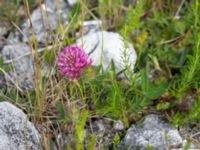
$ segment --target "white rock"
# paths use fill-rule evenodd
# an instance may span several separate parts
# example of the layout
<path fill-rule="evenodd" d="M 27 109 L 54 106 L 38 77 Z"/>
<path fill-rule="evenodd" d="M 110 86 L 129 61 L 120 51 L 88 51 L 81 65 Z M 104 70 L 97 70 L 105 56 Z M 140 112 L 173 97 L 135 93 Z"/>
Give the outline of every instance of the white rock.
<path fill-rule="evenodd" d="M 84 28 L 88 26 L 93 27 L 98 27 L 100 30 L 100 28 L 102 25 L 102 21 L 100 20 L 88 20 L 90 21 L 85 21 L 83 22 Z"/>
<path fill-rule="evenodd" d="M 71 6 L 78 2 L 78 0 L 68 0 L 69 5 L 71 5 Z"/>
<path fill-rule="evenodd" d="M 128 69 L 129 67 L 131 71 L 133 71 L 137 56 L 134 48 L 129 42 L 127 45 L 127 49 L 126 47 L 123 40 L 121 36 L 117 33 L 102 31 L 98 31 L 96 32 L 90 32 L 83 37 L 83 49 L 88 53 L 90 58 L 92 58 L 94 67 L 95 66 L 99 66 L 101 61 L 101 54 L 102 56 L 102 65 L 104 70 L 109 70 L 111 65 L 111 61 L 112 59 L 115 65 L 115 69 L 117 73 L 123 70 L 128 66 Z M 82 46 L 82 38 L 81 38 L 77 40 L 77 44 L 78 46 Z M 125 58 L 124 53 L 126 53 L 126 57 Z M 127 60 L 125 61 L 124 62 L 124 58 Z"/>
<path fill-rule="evenodd" d="M 1 102 L 0 105 L 0 149 L 3 150 L 27 150 L 25 149 L 33 150 L 37 150 L 41 148 L 40 145 L 40 136 L 38 132 L 35 128 L 34 125 L 30 122 L 29 121 L 26 115 L 18 108 L 11 104 L 7 102 Z"/>

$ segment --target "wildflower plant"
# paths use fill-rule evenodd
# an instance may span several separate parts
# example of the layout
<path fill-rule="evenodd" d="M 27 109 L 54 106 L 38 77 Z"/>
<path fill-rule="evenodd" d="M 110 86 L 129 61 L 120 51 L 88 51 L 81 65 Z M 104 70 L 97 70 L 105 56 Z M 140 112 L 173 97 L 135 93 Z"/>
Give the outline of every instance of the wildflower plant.
<path fill-rule="evenodd" d="M 67 46 L 59 53 L 57 63 L 59 70 L 62 76 L 71 78 L 69 79 L 72 80 L 79 80 L 82 72 L 92 64 L 92 59 L 89 59 L 87 54 L 85 53 L 83 49 L 77 46 Z"/>

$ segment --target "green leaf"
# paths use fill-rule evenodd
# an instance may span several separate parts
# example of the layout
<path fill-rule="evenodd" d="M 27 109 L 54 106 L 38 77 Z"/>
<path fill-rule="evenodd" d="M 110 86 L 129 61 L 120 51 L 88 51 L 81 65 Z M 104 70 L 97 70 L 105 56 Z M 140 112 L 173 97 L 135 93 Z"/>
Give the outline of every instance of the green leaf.
<path fill-rule="evenodd" d="M 186 26 L 185 28 L 185 22 L 177 21 L 176 23 L 175 21 L 175 25 L 174 23 L 176 31 L 181 34 L 184 34 Z"/>
<path fill-rule="evenodd" d="M 55 51 L 51 51 L 45 50 L 45 51 L 44 55 L 43 55 L 46 62 L 49 66 L 54 64 L 56 59 L 56 56 Z"/>
<path fill-rule="evenodd" d="M 87 119 L 88 115 L 88 111 L 86 110 L 82 112 L 79 117 L 79 121 L 76 125 L 76 133 L 77 139 L 76 144 L 77 150 L 81 150 L 84 144 L 83 143 L 85 138 L 85 134 L 84 129 Z"/>
<path fill-rule="evenodd" d="M 2 67 L 4 68 L 5 72 L 9 72 L 13 70 L 13 67 L 10 65 Z"/>
<path fill-rule="evenodd" d="M 3 58 L 1 56 L 0 58 L 0 66 L 1 68 L 4 64 Z"/>
<path fill-rule="evenodd" d="M 156 109 L 159 110 L 165 110 L 169 108 L 170 107 L 170 103 L 168 102 L 164 102 L 166 103 L 161 103 L 156 106 Z"/>
<path fill-rule="evenodd" d="M 56 104 L 56 106 L 59 112 L 59 120 L 62 121 L 66 120 L 65 111 L 63 106 L 61 102 L 59 101 L 57 101 Z"/>
<path fill-rule="evenodd" d="M 115 64 L 114 63 L 113 58 L 111 61 L 111 69 L 110 73 L 112 78 L 116 78 Z"/>
<path fill-rule="evenodd" d="M 81 19 L 81 3 L 79 2 L 77 2 L 73 7 L 71 11 L 70 11 L 68 15 L 68 19 L 70 23 L 70 26 L 74 28 L 75 30 L 79 25 L 79 23 Z"/>
<path fill-rule="evenodd" d="M 94 150 L 95 148 L 96 140 L 96 136 L 97 135 L 93 134 L 91 139 L 88 145 L 88 148 L 86 149 L 90 150 Z"/>
<path fill-rule="evenodd" d="M 142 84 L 141 82 L 142 86 L 141 84 L 142 88 L 142 90 L 145 94 L 148 90 L 149 83 L 147 73 L 147 69 L 143 69 L 145 70 L 142 70 L 141 76 Z"/>
<path fill-rule="evenodd" d="M 159 85 L 157 86 L 151 86 L 145 94 L 148 98 L 155 99 L 160 97 L 165 91 L 168 86 L 167 82 L 164 82 Z"/>
<path fill-rule="evenodd" d="M 114 148 L 114 150 L 118 149 L 117 148 L 117 146 L 120 142 L 120 138 L 118 134 L 116 134 L 113 140 Z"/>

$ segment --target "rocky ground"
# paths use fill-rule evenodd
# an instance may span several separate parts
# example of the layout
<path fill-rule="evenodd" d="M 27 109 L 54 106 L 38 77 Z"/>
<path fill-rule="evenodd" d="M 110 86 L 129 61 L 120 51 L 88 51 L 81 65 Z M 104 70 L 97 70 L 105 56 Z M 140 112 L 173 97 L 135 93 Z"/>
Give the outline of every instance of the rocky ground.
<path fill-rule="evenodd" d="M 198 144 L 200 135 L 198 127 L 193 128 L 185 127 L 179 129 L 171 125 L 165 120 L 163 116 L 155 114 L 150 114 L 145 116 L 142 120 L 137 123 L 132 124 L 127 130 L 121 120 L 116 121 L 108 118 L 97 118 L 90 121 L 85 129 L 86 135 L 86 146 L 92 134 L 96 134 L 97 138 L 97 149 L 103 149 L 106 147 L 112 147 L 116 144 L 116 149 L 120 150 L 125 149 L 139 149 L 144 150 L 152 147 L 156 150 L 179 149 L 183 149 L 186 147 L 191 150 L 200 149 Z M 0 56 L 2 56 L 4 65 L 12 64 L 13 68 L 11 72 L 5 72 L 3 76 L 0 77 L 0 86 L 16 86 L 19 91 L 28 91 L 34 89 L 34 75 L 33 60 L 30 54 L 34 53 L 33 49 L 29 46 L 29 41 L 33 35 L 28 18 L 20 25 L 21 30 L 17 30 L 14 32 L 9 31 L 5 23 L 0 23 Z M 43 149 L 42 131 L 48 130 L 46 129 L 41 129 L 41 125 L 31 123 L 25 113 L 19 107 L 7 102 L 4 98 L 5 102 L 0 102 L 0 149 L 5 150 L 18 150 L 29 149 L 34 150 Z M 126 53 L 128 54 L 128 62 L 133 70 L 137 57 L 133 46 L 129 42 L 127 46 L 123 45 L 122 37 L 117 33 L 105 31 L 102 32 L 100 28 L 101 20 L 92 20 L 84 22 L 85 27 L 84 48 L 88 51 L 86 51 L 93 60 L 93 65 L 99 66 L 100 62 L 100 57 L 102 44 L 104 48 L 103 57 L 103 66 L 105 69 L 110 69 L 109 63 L 112 59 L 115 64 L 116 70 L 118 73 L 125 64 L 121 64 L 122 49 L 126 49 Z M 42 4 L 42 11 L 48 13 L 49 18 L 44 20 L 43 24 L 41 24 L 41 19 L 42 19 L 40 7 L 36 7 L 31 14 L 32 25 L 34 29 L 36 41 L 39 47 L 38 52 L 42 54 L 47 43 L 50 51 L 52 47 L 52 39 L 51 32 L 56 32 L 58 25 L 56 9 L 56 5 L 54 0 L 48 0 L 45 8 Z M 70 11 L 72 6 L 76 3 L 76 0 L 60 0 L 60 12 L 61 22 L 67 24 L 68 26 L 67 15 Z M 58 150 L 63 149 L 60 147 L 61 141 L 67 147 L 71 140 L 69 135 L 66 133 L 60 133 L 54 138 L 53 145 L 53 149 Z M 76 41 L 75 45 L 82 45 L 82 40 L 81 38 Z M 46 75 L 46 71 L 44 66 L 43 70 L 43 74 Z M 116 143 L 113 144 L 113 139 L 116 139 Z M 119 137 L 117 141 L 116 133 Z M 44 35 L 43 29 L 46 31 Z M 116 49 L 113 53 L 112 49 Z M 50 22 L 51 26 L 47 23 Z"/>
<path fill-rule="evenodd" d="M 157 150 L 178 149 L 182 149 L 187 148 L 191 150 L 198 149 L 196 144 L 186 139 L 189 137 L 181 136 L 180 131 L 173 127 L 165 120 L 159 115 L 154 114 L 150 114 L 145 117 L 141 122 L 132 125 L 129 129 L 125 129 L 124 124 L 120 121 L 114 121 L 106 118 L 98 119 L 92 122 L 85 130 L 87 134 L 86 143 L 90 138 L 92 134 L 97 134 L 97 149 L 103 149 L 106 147 L 113 147 L 113 140 L 117 133 L 119 136 L 123 136 L 122 140 L 115 147 L 120 150 L 123 149 L 138 149 L 144 150 L 148 148 L 152 147 Z M 34 150 L 43 149 L 41 134 L 37 131 L 35 126 L 28 119 L 24 112 L 12 104 L 8 102 L 1 102 L 0 105 L 1 110 L 0 115 L 0 130 L 1 134 L 0 136 L 1 140 L 0 145 L 1 148 L 6 150 L 17 149 L 15 150 L 29 149 Z M 66 147 L 71 142 L 70 135 L 63 133 L 59 135 L 53 145 L 55 150 L 60 149 L 59 145 L 61 141 L 64 142 Z M 192 135 L 196 137 L 198 133 Z"/>

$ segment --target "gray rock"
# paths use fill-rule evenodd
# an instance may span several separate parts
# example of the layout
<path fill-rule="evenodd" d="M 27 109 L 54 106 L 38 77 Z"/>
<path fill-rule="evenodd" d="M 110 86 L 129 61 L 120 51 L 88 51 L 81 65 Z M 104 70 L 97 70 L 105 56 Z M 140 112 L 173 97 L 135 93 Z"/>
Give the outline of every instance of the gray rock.
<path fill-rule="evenodd" d="M 95 66 L 99 66 L 101 61 L 101 55 L 102 57 L 102 65 L 104 69 L 104 70 L 108 70 L 112 67 L 111 66 L 112 59 L 115 65 L 115 69 L 117 73 L 125 69 L 125 68 L 129 68 L 132 72 L 133 71 L 137 56 L 133 46 L 129 43 L 125 44 L 121 36 L 117 33 L 102 31 L 98 31 L 96 32 L 90 32 L 83 37 L 83 44 L 82 42 L 82 38 L 81 38 L 77 40 L 77 44 L 78 46 L 82 46 L 86 53 L 88 53 L 90 58 L 92 58 L 94 67 Z"/>
<path fill-rule="evenodd" d="M 182 146 L 183 142 L 183 141 L 177 129 L 171 128 L 173 127 L 169 124 L 163 121 L 161 117 L 157 115 L 149 115 L 145 117 L 144 122 L 140 125 L 139 126 L 133 125 L 128 130 L 126 134 L 124 139 L 121 142 L 119 146 L 119 149 L 123 149 L 121 148 L 127 149 L 129 148 L 133 150 L 133 149 L 137 147 L 138 148 L 141 150 L 145 150 L 148 146 L 152 146 L 155 150 L 166 150 L 169 148 L 178 148 Z"/>
<path fill-rule="evenodd" d="M 0 146 L 2 150 L 12 149 L 11 148 L 9 138 L 1 129 L 0 132 Z"/>
<path fill-rule="evenodd" d="M 14 43 L 16 44 L 8 45 L 4 46 L 3 50 L 2 51 L 2 55 L 4 62 L 5 63 L 9 63 L 11 64 L 13 68 L 11 72 L 5 76 L 6 80 L 9 81 L 16 86 L 24 90 L 34 89 L 34 82 L 33 78 L 34 74 L 34 71 L 30 55 L 23 56 L 26 54 L 31 52 L 30 46 L 24 43 Z"/>
<path fill-rule="evenodd" d="M 0 22 L 0 37 L 4 35 L 8 32 L 8 25 L 6 23 L 2 22 Z"/>
<path fill-rule="evenodd" d="M 11 32 L 10 31 L 9 35 L 6 40 L 6 45 L 13 45 L 20 42 L 22 37 L 21 32 L 20 34 L 17 30 L 15 33 Z"/>
<path fill-rule="evenodd" d="M 69 8 L 67 4 L 64 0 L 59 0 L 58 3 L 59 3 L 58 10 L 57 12 L 57 7 L 56 0 L 47 0 L 45 4 L 43 4 L 37 8 L 32 12 L 31 16 L 32 28 L 33 26 L 35 36 L 38 43 L 45 44 L 46 40 L 48 43 L 52 43 L 53 37 L 52 32 L 53 34 L 56 30 L 58 26 L 58 20 L 62 21 L 59 23 L 67 23 L 67 15 L 69 11 Z M 28 41 L 32 36 L 32 32 L 29 19 L 27 19 L 23 24 L 22 26 L 23 32 L 26 37 L 24 37 L 23 41 Z M 60 16 L 60 19 L 58 19 L 58 16 Z"/>
<path fill-rule="evenodd" d="M 90 32 L 96 32 L 100 30 L 101 30 L 102 25 L 102 21 L 100 20 L 88 20 L 90 21 L 85 21 L 83 22 L 85 34 L 89 33 Z"/>
<path fill-rule="evenodd" d="M 7 102 L 1 102 L 0 105 L 0 149 L 3 150 L 27 150 L 25 149 L 34 150 L 39 150 L 40 148 L 40 136 L 38 132 L 35 128 L 33 124 L 29 121 L 28 120 L 27 116 L 18 108 L 11 104 Z"/>

